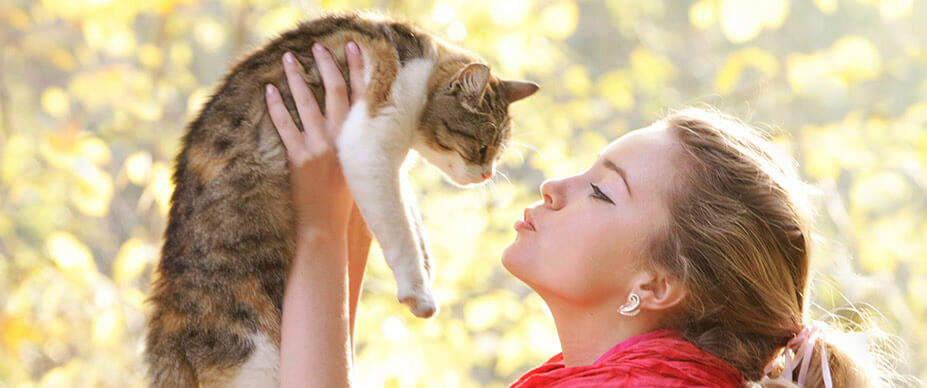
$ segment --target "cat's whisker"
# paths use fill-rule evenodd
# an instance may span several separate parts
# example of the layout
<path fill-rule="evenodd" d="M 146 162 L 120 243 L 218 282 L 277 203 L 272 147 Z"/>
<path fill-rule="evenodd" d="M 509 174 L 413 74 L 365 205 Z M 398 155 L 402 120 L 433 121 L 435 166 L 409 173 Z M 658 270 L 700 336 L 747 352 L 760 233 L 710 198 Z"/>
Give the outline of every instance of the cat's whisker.
<path fill-rule="evenodd" d="M 509 184 L 513 184 L 512 183 L 508 176 L 505 174 L 500 170 L 501 171 L 497 171 L 498 176 L 500 176 L 506 180 Z"/>
<path fill-rule="evenodd" d="M 521 163 L 524 163 L 525 161 L 523 154 L 518 150 L 515 148 L 511 148 L 504 144 L 502 144 L 503 151 L 503 155 L 504 154 L 510 151 L 514 152 L 519 158 Z"/>
<path fill-rule="evenodd" d="M 543 159 L 546 164 L 547 160 L 547 159 L 545 155 L 539 150 L 535 147 L 525 143 L 521 143 L 516 141 L 511 141 L 511 144 L 523 147 L 535 152 L 537 154 Z"/>
<path fill-rule="evenodd" d="M 498 190 L 495 186 L 495 182 L 492 179 L 488 180 L 486 185 L 483 186 L 486 187 L 492 192 L 492 197 L 497 197 L 498 195 Z"/>

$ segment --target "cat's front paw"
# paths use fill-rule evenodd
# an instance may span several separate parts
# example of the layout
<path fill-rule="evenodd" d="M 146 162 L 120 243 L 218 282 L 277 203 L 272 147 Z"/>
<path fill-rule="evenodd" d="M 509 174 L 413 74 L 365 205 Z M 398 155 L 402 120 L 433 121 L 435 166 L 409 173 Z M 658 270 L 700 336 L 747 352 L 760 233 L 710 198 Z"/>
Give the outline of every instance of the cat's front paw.
<path fill-rule="evenodd" d="M 405 304 L 415 316 L 422 318 L 429 318 L 437 314 L 438 308 L 434 298 L 430 290 L 423 285 L 405 284 L 399 283 L 398 288 L 397 297 L 400 303 Z"/>

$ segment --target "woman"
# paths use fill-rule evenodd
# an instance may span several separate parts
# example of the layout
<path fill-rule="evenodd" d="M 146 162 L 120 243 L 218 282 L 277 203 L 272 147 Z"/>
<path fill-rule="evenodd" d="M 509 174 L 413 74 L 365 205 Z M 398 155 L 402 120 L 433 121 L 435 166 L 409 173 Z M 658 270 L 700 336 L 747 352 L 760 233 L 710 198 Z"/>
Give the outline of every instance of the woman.
<path fill-rule="evenodd" d="M 691 109 L 675 113 L 646 128 L 632 131 L 607 146 L 590 168 L 576 175 L 545 181 L 539 189 L 544 200 L 525 210 L 525 219 L 516 223 L 517 237 L 501 256 L 504 267 L 538 293 L 551 309 L 563 351 L 516 381 L 514 387 L 663 386 L 708 386 L 733 387 L 756 381 L 766 386 L 861 386 L 869 383 L 861 368 L 824 338 L 820 325 L 806 319 L 810 242 L 793 169 L 772 155 L 770 144 L 741 123 L 720 114 Z M 314 52 L 325 84 L 327 113 L 324 117 L 296 71 L 296 64 L 282 61 L 306 132 L 300 134 L 275 89 L 268 84 L 267 102 L 274 123 L 287 148 L 299 221 L 296 256 L 286 285 L 281 343 L 281 385 L 349 386 L 353 321 L 369 240 L 356 213 L 352 216 L 352 199 L 339 170 L 332 143 L 350 107 L 344 81 L 325 48 Z M 348 61 L 353 97 L 363 95 L 362 58 L 349 44 Z"/>

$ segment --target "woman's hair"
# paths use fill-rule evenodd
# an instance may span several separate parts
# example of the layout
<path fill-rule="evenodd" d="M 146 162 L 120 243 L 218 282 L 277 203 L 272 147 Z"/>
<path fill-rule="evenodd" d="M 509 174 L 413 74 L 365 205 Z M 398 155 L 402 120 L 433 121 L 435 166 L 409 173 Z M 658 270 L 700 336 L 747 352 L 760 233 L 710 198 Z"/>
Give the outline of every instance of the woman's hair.
<path fill-rule="evenodd" d="M 677 156 L 682 168 L 669 199 L 671 221 L 660 237 L 654 240 L 655 263 L 683 282 L 689 293 L 675 320 L 686 340 L 737 368 L 748 381 L 757 381 L 764 377 L 764 368 L 808 322 L 809 254 L 811 243 L 804 185 L 798 177 L 790 158 L 778 151 L 771 142 L 740 121 L 714 111 L 690 108 L 669 114 L 661 121 L 676 137 L 681 149 Z M 833 337 L 815 343 L 806 382 L 809 387 L 823 386 L 820 351 L 825 347 L 835 387 L 873 385 L 872 377 L 861 366 L 833 344 Z M 766 380 L 759 383 L 765 386 L 783 386 L 781 382 Z"/>

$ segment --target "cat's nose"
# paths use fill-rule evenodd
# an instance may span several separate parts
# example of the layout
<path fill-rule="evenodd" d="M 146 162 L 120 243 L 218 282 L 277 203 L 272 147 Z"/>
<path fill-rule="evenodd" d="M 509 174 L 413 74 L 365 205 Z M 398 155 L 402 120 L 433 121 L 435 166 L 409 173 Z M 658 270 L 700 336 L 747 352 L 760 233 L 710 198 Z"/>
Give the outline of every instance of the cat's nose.
<path fill-rule="evenodd" d="M 493 176 L 493 172 L 491 171 L 488 172 L 483 172 L 481 175 L 484 180 L 488 179 Z"/>

